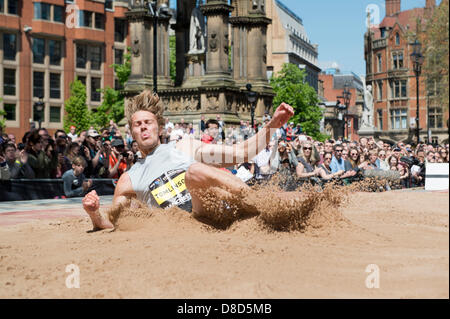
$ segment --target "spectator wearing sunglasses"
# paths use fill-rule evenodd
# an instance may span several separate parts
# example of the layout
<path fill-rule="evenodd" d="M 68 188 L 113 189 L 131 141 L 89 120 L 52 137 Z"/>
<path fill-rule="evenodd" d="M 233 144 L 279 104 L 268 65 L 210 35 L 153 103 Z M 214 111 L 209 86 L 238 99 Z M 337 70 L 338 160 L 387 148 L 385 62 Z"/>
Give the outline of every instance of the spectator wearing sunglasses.
<path fill-rule="evenodd" d="M 333 156 L 332 152 L 325 152 L 323 158 L 323 162 L 324 163 L 319 166 L 319 175 L 322 179 L 327 180 L 341 176 L 344 172 L 343 170 L 333 173 L 330 166 Z"/>
<path fill-rule="evenodd" d="M 339 144 L 334 146 L 334 155 L 331 162 L 330 166 L 332 173 L 337 173 L 342 171 L 341 176 L 343 178 L 350 177 L 356 175 L 356 171 L 353 170 L 351 165 L 349 161 L 344 160 L 342 157 L 343 147 Z"/>
<path fill-rule="evenodd" d="M 314 146 L 311 142 L 303 142 L 299 152 L 298 163 L 299 161 L 296 172 L 298 177 L 304 178 L 313 177 L 319 176 L 321 170 L 315 166 L 320 162 L 319 154 Z"/>

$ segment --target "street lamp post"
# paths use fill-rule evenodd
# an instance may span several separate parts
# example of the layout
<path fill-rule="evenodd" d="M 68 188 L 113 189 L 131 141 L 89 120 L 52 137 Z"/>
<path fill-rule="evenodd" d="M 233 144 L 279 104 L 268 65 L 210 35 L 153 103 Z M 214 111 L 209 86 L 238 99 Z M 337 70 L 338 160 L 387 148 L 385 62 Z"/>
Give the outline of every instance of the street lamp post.
<path fill-rule="evenodd" d="M 251 118 L 251 126 L 254 130 L 255 129 L 254 125 L 254 121 L 255 103 L 257 95 L 257 92 L 252 91 L 252 86 L 249 82 L 246 86 L 247 90 L 246 95 L 247 93 L 247 99 L 250 104 Z"/>
<path fill-rule="evenodd" d="M 157 93 L 157 34 L 158 20 L 161 16 L 163 17 L 167 15 L 169 10 L 166 4 L 162 3 L 157 9 L 157 1 L 149 1 L 148 4 L 149 13 L 153 18 L 153 89 L 154 93 Z"/>
<path fill-rule="evenodd" d="M 424 59 L 424 57 L 421 53 L 421 44 L 417 39 L 411 44 L 413 47 L 413 54 L 412 52 L 411 57 L 413 64 L 413 68 L 416 78 L 416 133 L 417 145 L 418 145 L 420 141 L 420 137 L 419 132 L 420 134 L 419 121 L 419 79 L 421 72 L 421 67 L 423 63 Z"/>
<path fill-rule="evenodd" d="M 338 121 L 344 121 L 344 126 L 342 126 L 343 130 L 342 135 L 344 139 L 345 131 L 345 122 L 344 120 L 346 107 L 345 104 L 341 104 L 340 100 L 337 100 L 336 106 L 337 116 Z M 335 136 L 335 140 L 336 139 L 340 136 Z M 338 123 L 338 127 L 340 126 Z M 340 132 L 340 129 L 339 130 Z"/>
<path fill-rule="evenodd" d="M 340 103 L 339 99 L 337 105 L 339 110 L 341 110 L 343 114 L 343 119 L 344 123 L 343 134 L 344 139 L 348 139 L 348 130 L 347 115 L 351 97 L 351 93 L 349 90 L 349 86 L 347 82 L 344 86 L 343 94 L 342 96 L 338 96 L 338 98 L 342 98 L 344 101 L 344 105 L 340 107 Z"/>
<path fill-rule="evenodd" d="M 42 112 L 45 106 L 45 104 L 43 101 L 43 96 L 39 97 L 39 101 L 35 102 L 33 105 L 37 112 L 37 116 L 38 124 L 39 129 L 41 129 L 42 116 Z"/>

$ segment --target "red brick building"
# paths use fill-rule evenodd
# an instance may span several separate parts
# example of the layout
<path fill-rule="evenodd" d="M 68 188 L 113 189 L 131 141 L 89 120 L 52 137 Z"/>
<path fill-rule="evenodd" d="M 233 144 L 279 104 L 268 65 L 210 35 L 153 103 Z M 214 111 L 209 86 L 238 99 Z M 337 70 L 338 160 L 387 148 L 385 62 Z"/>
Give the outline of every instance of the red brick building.
<path fill-rule="evenodd" d="M 0 109 L 6 110 L 6 132 L 15 134 L 18 142 L 34 123 L 36 128 L 39 115 L 32 105 L 42 97 L 45 104 L 41 126 L 48 129 L 51 134 L 56 130 L 63 128 L 64 102 L 69 96 L 70 92 L 69 86 L 76 76 L 86 84 L 88 108 L 95 108 L 101 104 L 102 96 L 95 90 L 117 85 L 113 69 L 108 66 L 114 63 L 121 63 L 126 48 L 129 44 L 128 33 L 128 25 L 125 15 L 129 1 L 89 0 L 46 0 L 42 1 L 28 0 L 0 0 L 0 98 Z"/>
<path fill-rule="evenodd" d="M 411 57 L 413 50 L 412 43 L 415 37 L 418 17 L 422 20 L 421 25 L 425 25 L 426 19 L 430 17 L 436 5 L 436 0 L 426 0 L 425 8 L 416 8 L 409 10 L 401 11 L 401 0 L 386 0 L 386 16 L 378 26 L 371 27 L 365 36 L 366 83 L 372 85 L 374 101 L 374 122 L 377 137 L 389 141 L 415 141 L 415 124 L 417 104 L 416 91 L 416 80 Z M 445 123 L 448 118 L 448 110 L 444 110 L 433 98 L 434 93 L 426 89 L 425 78 L 420 75 L 419 82 L 419 117 L 420 137 L 421 141 L 428 141 L 428 130 L 430 130 L 431 141 L 441 143 L 448 139 L 448 130 Z"/>
<path fill-rule="evenodd" d="M 324 118 L 325 116 L 324 131 L 333 138 L 336 139 L 343 137 L 348 140 L 359 140 L 358 133 L 363 101 L 362 95 L 363 91 L 363 84 L 360 78 L 354 73 L 342 74 L 335 69 L 325 70 L 319 74 L 319 81 L 321 85 L 320 95 L 324 100 L 321 106 L 325 108 Z M 337 104 L 344 105 L 343 93 L 345 85 L 350 93 L 350 98 L 347 111 L 340 115 L 338 109 Z"/>

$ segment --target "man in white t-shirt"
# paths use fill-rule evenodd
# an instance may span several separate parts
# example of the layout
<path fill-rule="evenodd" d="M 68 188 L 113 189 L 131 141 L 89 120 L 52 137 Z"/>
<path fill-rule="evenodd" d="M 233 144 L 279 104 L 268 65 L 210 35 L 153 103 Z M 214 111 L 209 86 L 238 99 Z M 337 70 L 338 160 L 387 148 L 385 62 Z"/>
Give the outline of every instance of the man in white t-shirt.
<path fill-rule="evenodd" d="M 171 127 L 173 131 L 174 127 L 174 124 L 168 120 L 170 119 L 168 118 L 165 119 L 165 124 L 164 129 L 166 130 L 170 127 Z"/>

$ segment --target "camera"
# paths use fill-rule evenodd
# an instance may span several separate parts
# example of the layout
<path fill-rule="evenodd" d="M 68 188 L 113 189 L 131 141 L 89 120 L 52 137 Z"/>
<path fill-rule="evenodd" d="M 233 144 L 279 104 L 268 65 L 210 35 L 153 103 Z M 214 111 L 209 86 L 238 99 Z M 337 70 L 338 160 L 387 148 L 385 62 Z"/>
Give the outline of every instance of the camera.
<path fill-rule="evenodd" d="M 410 169 L 413 165 L 422 166 L 423 166 L 423 163 L 420 163 L 418 159 L 404 156 L 402 156 L 399 161 L 405 163 Z"/>
<path fill-rule="evenodd" d="M 128 158 L 129 155 L 128 152 L 124 152 L 120 154 L 125 158 Z"/>

